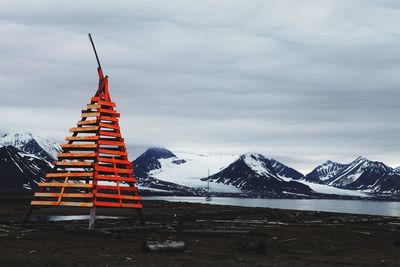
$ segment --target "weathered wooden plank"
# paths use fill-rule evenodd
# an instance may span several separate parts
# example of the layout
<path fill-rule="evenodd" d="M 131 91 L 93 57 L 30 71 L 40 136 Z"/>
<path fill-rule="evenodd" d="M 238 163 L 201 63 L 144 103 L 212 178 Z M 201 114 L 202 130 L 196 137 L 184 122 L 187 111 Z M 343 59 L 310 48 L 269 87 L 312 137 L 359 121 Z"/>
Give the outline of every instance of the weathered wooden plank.
<path fill-rule="evenodd" d="M 43 201 L 33 200 L 32 202 L 31 200 L 31 205 L 36 205 L 51 206 L 57 206 L 58 202 L 56 201 Z"/>
<path fill-rule="evenodd" d="M 99 149 L 99 153 L 105 154 L 116 155 L 123 156 L 127 156 L 127 153 L 125 152 L 118 151 L 114 150 L 104 149 Z"/>
<path fill-rule="evenodd" d="M 122 199 L 135 200 L 139 201 L 142 200 L 142 197 L 138 196 L 124 195 L 115 194 L 101 193 L 96 193 L 95 196 L 101 198 L 107 198 Z"/>
<path fill-rule="evenodd" d="M 78 183 L 70 183 L 52 182 L 41 182 L 37 184 L 39 185 L 37 186 L 42 187 L 60 187 L 77 188 L 92 188 L 93 185 L 92 184 Z"/>
<path fill-rule="evenodd" d="M 101 175 L 97 175 L 96 179 L 99 180 L 105 181 L 126 182 L 132 183 L 136 181 L 136 179 L 132 177 L 128 177 L 112 176 Z"/>
<path fill-rule="evenodd" d="M 111 114 L 115 116 L 119 117 L 120 114 L 116 111 L 112 109 L 108 109 L 100 108 L 99 111 L 101 113 Z"/>
<path fill-rule="evenodd" d="M 97 189 L 108 190 L 118 190 L 118 186 L 106 185 L 97 185 Z M 120 186 L 119 189 L 121 191 L 131 191 L 136 192 L 138 191 L 137 187 Z"/>
<path fill-rule="evenodd" d="M 93 166 L 94 163 L 92 162 L 75 161 L 57 161 L 55 165 L 58 166 L 69 166 L 84 167 L 88 167 Z"/>
<path fill-rule="evenodd" d="M 120 141 L 115 141 L 103 140 L 99 140 L 98 143 L 99 145 L 103 145 L 118 146 L 125 146 L 125 143 Z"/>
<path fill-rule="evenodd" d="M 87 120 L 83 121 L 79 121 L 77 124 L 78 126 L 85 125 L 93 125 L 97 124 L 97 120 Z"/>
<path fill-rule="evenodd" d="M 121 137 L 121 134 L 119 132 L 107 131 L 101 131 L 100 129 L 99 135 L 102 136 L 108 136 L 117 137 Z"/>
<path fill-rule="evenodd" d="M 102 116 L 98 117 L 100 121 L 107 121 L 118 122 L 118 118 L 116 117 L 105 116 Z"/>
<path fill-rule="evenodd" d="M 86 159 L 91 159 L 96 157 L 98 155 L 95 153 L 58 153 L 57 156 L 59 159 L 64 158 L 68 158 L 75 159 L 73 158 Z"/>
<path fill-rule="evenodd" d="M 129 160 L 125 160 L 109 158 L 103 157 L 99 157 L 98 160 L 98 162 L 113 163 L 122 164 L 131 165 L 131 162 Z"/>
<path fill-rule="evenodd" d="M 51 178 L 68 177 L 93 177 L 93 172 L 64 172 L 60 173 L 50 173 L 46 174 L 46 178 Z"/>
<path fill-rule="evenodd" d="M 100 116 L 100 113 L 98 112 L 82 112 L 81 116 L 82 118 L 91 117 L 96 117 Z"/>
<path fill-rule="evenodd" d="M 70 127 L 69 132 L 97 132 L 99 130 L 99 126 L 91 126 L 87 127 L 77 127 L 71 128 Z"/>
<path fill-rule="evenodd" d="M 109 101 L 105 101 L 103 100 L 99 97 L 93 97 L 92 96 L 91 101 L 96 102 L 101 105 L 110 106 L 115 106 L 117 105 L 113 102 Z"/>
<path fill-rule="evenodd" d="M 96 144 L 63 144 L 61 145 L 62 149 L 67 150 L 94 150 L 99 146 Z"/>
<path fill-rule="evenodd" d="M 73 136 L 69 137 L 66 137 L 65 140 L 68 141 L 95 141 L 99 140 L 100 137 L 98 136 Z"/>
<path fill-rule="evenodd" d="M 84 207 L 93 207 L 93 203 L 91 202 L 69 202 L 63 201 L 59 203 L 59 205 L 63 206 L 67 206 Z"/>
<path fill-rule="evenodd" d="M 93 193 L 63 193 L 62 195 L 63 197 L 74 198 L 91 198 L 93 197 Z M 59 197 L 60 195 L 60 193 L 50 193 L 42 192 L 38 192 L 33 196 L 38 197 Z"/>
<path fill-rule="evenodd" d="M 102 128 L 106 128 L 111 129 L 120 130 L 120 129 L 119 125 L 110 124 L 106 123 L 99 123 L 99 126 Z"/>
<path fill-rule="evenodd" d="M 101 105 L 97 104 L 87 104 L 87 109 L 97 109 L 101 108 Z"/>
<path fill-rule="evenodd" d="M 118 168 L 106 167 L 98 166 L 99 165 L 95 166 L 95 170 L 100 172 L 119 173 L 129 174 L 132 173 L 132 169 L 124 169 Z"/>

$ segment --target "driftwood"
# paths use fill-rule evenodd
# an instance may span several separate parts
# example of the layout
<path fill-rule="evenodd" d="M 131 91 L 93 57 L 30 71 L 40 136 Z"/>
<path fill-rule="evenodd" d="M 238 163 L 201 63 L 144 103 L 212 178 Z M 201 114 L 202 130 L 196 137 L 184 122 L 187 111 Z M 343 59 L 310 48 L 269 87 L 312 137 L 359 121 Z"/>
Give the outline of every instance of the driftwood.
<path fill-rule="evenodd" d="M 147 253 L 152 252 L 183 252 L 186 248 L 186 244 L 182 241 L 172 241 L 168 240 L 164 242 L 143 242 L 142 244 L 142 248 L 143 252 Z"/>

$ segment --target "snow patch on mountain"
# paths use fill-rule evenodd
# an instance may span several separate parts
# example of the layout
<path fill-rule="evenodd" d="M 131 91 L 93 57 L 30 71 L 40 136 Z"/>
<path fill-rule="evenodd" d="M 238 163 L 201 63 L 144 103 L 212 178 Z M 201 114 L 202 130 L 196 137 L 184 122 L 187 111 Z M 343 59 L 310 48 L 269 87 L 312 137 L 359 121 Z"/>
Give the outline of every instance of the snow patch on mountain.
<path fill-rule="evenodd" d="M 209 154 L 200 154 L 180 152 L 172 152 L 176 157 L 162 158 L 158 160 L 160 163 L 161 167 L 153 170 L 148 173 L 148 175 L 157 179 L 196 188 L 207 188 L 207 183 L 199 179 L 207 177 L 209 169 L 211 175 L 215 174 L 223 169 L 231 163 L 240 157 L 237 155 Z M 210 191 L 221 192 L 240 192 L 240 190 L 234 186 L 211 183 L 210 186 Z"/>
<path fill-rule="evenodd" d="M 28 132 L 26 133 L 10 133 L 6 134 L 2 137 L 0 137 L 0 147 L 8 146 L 10 145 L 15 147 L 25 152 L 36 155 L 49 161 L 56 159 L 57 153 L 61 152 L 61 148 L 59 144 L 55 141 L 51 139 L 42 137 Z"/>

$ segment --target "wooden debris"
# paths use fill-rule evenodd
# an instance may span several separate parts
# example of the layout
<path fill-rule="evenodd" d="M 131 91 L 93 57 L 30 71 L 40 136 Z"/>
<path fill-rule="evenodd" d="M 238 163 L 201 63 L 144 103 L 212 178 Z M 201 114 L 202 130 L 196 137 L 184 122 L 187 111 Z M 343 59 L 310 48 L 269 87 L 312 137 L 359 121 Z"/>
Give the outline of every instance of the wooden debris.
<path fill-rule="evenodd" d="M 143 242 L 142 244 L 142 248 L 143 252 L 147 253 L 154 252 L 184 252 L 186 248 L 186 246 L 185 242 L 181 241 L 172 241 L 168 240 L 164 242 Z"/>

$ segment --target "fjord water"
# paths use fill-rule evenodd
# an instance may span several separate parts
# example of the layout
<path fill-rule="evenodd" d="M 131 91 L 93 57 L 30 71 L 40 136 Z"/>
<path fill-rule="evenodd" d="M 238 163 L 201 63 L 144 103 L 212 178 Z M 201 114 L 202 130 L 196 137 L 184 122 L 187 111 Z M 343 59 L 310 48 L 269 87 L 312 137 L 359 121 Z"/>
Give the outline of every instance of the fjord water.
<path fill-rule="evenodd" d="M 393 216 L 400 217 L 400 202 L 388 201 L 347 200 L 313 199 L 271 199 L 249 198 L 237 198 L 217 197 L 213 197 L 211 201 L 205 201 L 205 197 L 181 197 L 154 196 L 150 197 L 145 197 L 144 200 L 162 200 L 174 202 L 184 202 L 210 204 L 223 205 L 228 205 L 248 207 L 261 207 L 282 209 L 295 210 L 320 211 L 327 212 L 347 213 L 388 216 Z"/>

